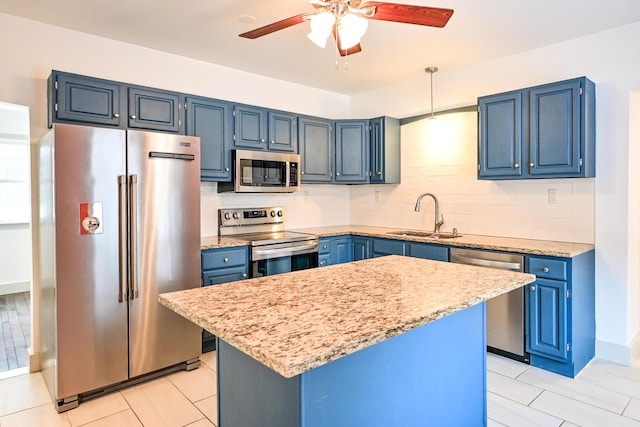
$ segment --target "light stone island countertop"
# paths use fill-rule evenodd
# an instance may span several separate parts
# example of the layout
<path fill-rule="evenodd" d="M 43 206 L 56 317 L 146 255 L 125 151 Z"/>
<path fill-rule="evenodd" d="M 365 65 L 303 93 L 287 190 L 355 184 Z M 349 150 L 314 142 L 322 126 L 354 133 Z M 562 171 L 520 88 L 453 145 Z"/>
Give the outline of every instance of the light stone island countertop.
<path fill-rule="evenodd" d="M 475 235 L 462 233 L 460 238 L 438 240 L 431 238 L 389 234 L 394 232 L 398 232 L 407 229 L 353 225 L 346 226 L 334 226 L 292 229 L 290 231 L 315 234 L 321 237 L 325 237 L 349 234 L 360 236 L 383 238 L 417 242 L 437 244 L 454 247 L 492 250 L 559 257 L 571 258 L 594 249 L 594 245 L 590 244 L 516 238 Z M 246 241 L 242 241 L 227 237 L 211 236 L 213 237 L 202 237 L 201 244 L 202 249 L 208 249 L 247 245 Z"/>
<path fill-rule="evenodd" d="M 384 257 L 325 267 L 164 294 L 159 297 L 161 303 L 282 375 L 292 377 L 412 329 L 428 323 L 534 281 L 535 275 L 392 255 Z"/>

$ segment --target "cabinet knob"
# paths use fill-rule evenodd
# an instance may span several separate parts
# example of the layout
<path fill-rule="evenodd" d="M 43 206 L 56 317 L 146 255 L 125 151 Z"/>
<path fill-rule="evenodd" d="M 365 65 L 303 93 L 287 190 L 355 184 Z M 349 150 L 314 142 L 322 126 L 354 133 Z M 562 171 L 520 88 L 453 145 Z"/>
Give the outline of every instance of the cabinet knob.
<path fill-rule="evenodd" d="M 337 171 L 336 176 L 339 176 L 341 174 L 338 172 Z"/>
<path fill-rule="evenodd" d="M 305 172 L 303 171 L 301 171 L 301 175 L 304 175 Z"/>
<path fill-rule="evenodd" d="M 136 115 L 131 115 L 130 118 L 134 120 L 137 118 Z"/>
<path fill-rule="evenodd" d="M 225 167 L 225 171 L 228 172 L 229 172 L 230 169 L 227 167 Z"/>
<path fill-rule="evenodd" d="M 382 172 L 380 171 L 378 171 L 377 174 L 379 176 L 381 176 Z"/>
<path fill-rule="evenodd" d="M 535 286 L 531 285 L 533 286 L 530 286 L 530 290 L 533 291 L 535 291 L 536 287 L 535 289 Z"/>
<path fill-rule="evenodd" d="M 270 144 L 275 144 L 275 142 L 276 141 L 272 140 L 271 139 Z"/>
<path fill-rule="evenodd" d="M 263 143 L 265 143 L 266 139 L 265 141 L 265 138 L 261 138 L 260 142 L 261 141 Z"/>
<path fill-rule="evenodd" d="M 543 269 L 542 267 L 542 272 L 547 273 L 549 272 L 549 268 L 545 267 Z"/>
<path fill-rule="evenodd" d="M 115 118 L 119 118 L 120 116 L 120 114 L 118 113 L 114 113 L 113 116 Z"/>
<path fill-rule="evenodd" d="M 229 258 L 226 258 L 226 257 L 222 260 L 226 263 L 229 262 Z"/>
<path fill-rule="evenodd" d="M 327 249 L 327 245 L 323 245 L 323 249 Z"/>
<path fill-rule="evenodd" d="M 514 163 L 514 166 L 513 164 L 514 169 L 518 169 L 520 167 L 519 163 Z"/>
<path fill-rule="evenodd" d="M 245 278 L 247 278 L 247 273 L 242 273 L 242 277 Z"/>
<path fill-rule="evenodd" d="M 529 167 L 533 167 L 532 168 L 536 165 L 532 162 L 530 162 L 529 165 Z"/>

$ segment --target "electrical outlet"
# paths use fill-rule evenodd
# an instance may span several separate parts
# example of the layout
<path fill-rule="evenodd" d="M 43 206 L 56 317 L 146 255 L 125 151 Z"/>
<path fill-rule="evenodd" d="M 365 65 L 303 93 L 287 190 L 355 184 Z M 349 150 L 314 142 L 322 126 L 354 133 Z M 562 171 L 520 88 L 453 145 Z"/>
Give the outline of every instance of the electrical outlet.
<path fill-rule="evenodd" d="M 557 189 L 548 189 L 548 204 L 557 204 L 558 198 L 558 193 Z"/>

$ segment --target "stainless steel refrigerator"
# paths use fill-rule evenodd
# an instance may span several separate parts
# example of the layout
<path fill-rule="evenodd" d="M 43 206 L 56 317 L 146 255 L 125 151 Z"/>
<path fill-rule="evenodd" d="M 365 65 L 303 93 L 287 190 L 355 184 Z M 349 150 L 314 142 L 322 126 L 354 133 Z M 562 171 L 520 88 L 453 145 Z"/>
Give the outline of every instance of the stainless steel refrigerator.
<path fill-rule="evenodd" d="M 59 412 L 76 407 L 80 401 L 113 386 L 118 387 L 162 370 L 190 369 L 198 366 L 201 352 L 201 329 L 158 303 L 158 294 L 200 286 L 200 175 L 199 138 L 179 135 L 56 124 L 40 143 L 40 282 L 42 347 L 40 353 L 42 373 Z"/>

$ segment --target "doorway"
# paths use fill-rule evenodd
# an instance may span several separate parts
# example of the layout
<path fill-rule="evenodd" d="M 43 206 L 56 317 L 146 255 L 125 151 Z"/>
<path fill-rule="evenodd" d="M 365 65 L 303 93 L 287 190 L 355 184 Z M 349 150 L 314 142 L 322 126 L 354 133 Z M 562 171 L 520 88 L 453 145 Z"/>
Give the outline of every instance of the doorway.
<path fill-rule="evenodd" d="M 32 327 L 31 293 L 32 273 L 31 200 L 31 176 L 30 172 L 31 156 L 29 130 L 29 107 L 0 102 L 0 376 L 4 377 L 9 372 L 29 367 L 29 349 L 32 345 L 31 333 Z"/>

